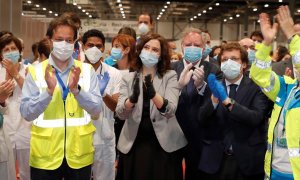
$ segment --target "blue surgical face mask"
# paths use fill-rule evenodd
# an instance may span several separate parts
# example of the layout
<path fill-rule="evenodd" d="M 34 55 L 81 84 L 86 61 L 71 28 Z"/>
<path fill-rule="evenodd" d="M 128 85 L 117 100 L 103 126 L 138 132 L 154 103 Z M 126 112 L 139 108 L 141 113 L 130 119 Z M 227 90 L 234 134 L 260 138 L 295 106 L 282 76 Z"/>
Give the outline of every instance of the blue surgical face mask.
<path fill-rule="evenodd" d="M 255 59 L 255 51 L 250 49 L 249 51 L 248 49 L 248 58 L 250 66 L 254 61 Z"/>
<path fill-rule="evenodd" d="M 122 49 L 113 47 L 111 51 L 111 55 L 113 59 L 114 58 L 116 60 L 120 60 L 122 57 L 123 56 Z"/>
<path fill-rule="evenodd" d="M 202 59 L 202 48 L 197 47 L 193 46 L 187 46 L 189 47 L 184 47 L 184 59 L 189 62 L 192 63 L 194 63 Z"/>
<path fill-rule="evenodd" d="M 216 55 L 212 58 L 216 61 L 218 60 L 218 55 Z"/>
<path fill-rule="evenodd" d="M 144 66 L 149 68 L 152 67 L 158 63 L 158 61 L 159 57 L 154 53 L 152 53 L 146 50 L 142 50 L 139 56 Z"/>
<path fill-rule="evenodd" d="M 20 54 L 18 50 L 14 50 L 16 51 L 12 51 L 4 53 L 3 56 L 4 59 L 7 59 L 13 62 L 14 64 L 17 63 L 20 58 Z"/>
<path fill-rule="evenodd" d="M 212 48 L 211 48 L 207 45 L 206 45 L 203 53 L 203 57 L 206 58 L 212 50 Z"/>
<path fill-rule="evenodd" d="M 226 79 L 232 80 L 238 77 L 240 73 L 241 68 L 241 64 L 230 59 L 229 59 L 226 61 L 221 63 L 221 70 L 224 74 Z"/>

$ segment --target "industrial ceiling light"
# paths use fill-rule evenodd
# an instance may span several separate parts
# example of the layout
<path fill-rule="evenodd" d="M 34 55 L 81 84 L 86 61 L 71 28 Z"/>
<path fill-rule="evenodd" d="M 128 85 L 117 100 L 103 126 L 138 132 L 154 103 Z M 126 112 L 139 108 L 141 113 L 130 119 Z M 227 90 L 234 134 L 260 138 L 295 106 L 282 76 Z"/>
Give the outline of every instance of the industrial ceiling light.
<path fill-rule="evenodd" d="M 198 16 L 201 16 L 203 14 L 199 13 L 198 12 Z"/>
<path fill-rule="evenodd" d="M 229 17 L 230 20 L 234 19 L 232 18 L 234 17 Z"/>
<path fill-rule="evenodd" d="M 280 0 L 277 2 L 281 2 L 280 3 L 284 1 Z"/>
<path fill-rule="evenodd" d="M 48 9 L 44 8 L 42 9 L 45 11 Z"/>
<path fill-rule="evenodd" d="M 88 11 L 87 13 L 86 11 L 86 15 L 89 15 Z"/>
<path fill-rule="evenodd" d="M 81 9 L 83 7 L 79 6 L 78 5 L 78 9 Z"/>
<path fill-rule="evenodd" d="M 225 22 L 227 22 L 227 19 L 222 20 Z"/>
<path fill-rule="evenodd" d="M 194 16 L 193 19 L 197 19 L 197 16 Z"/>
<path fill-rule="evenodd" d="M 214 8 L 210 7 L 207 9 L 211 10 Z"/>
<path fill-rule="evenodd" d="M 122 4 L 119 4 L 119 7 L 122 7 Z"/>
<path fill-rule="evenodd" d="M 33 2 L 31 1 L 27 1 L 28 4 L 31 4 Z"/>
<path fill-rule="evenodd" d="M 58 16 L 58 14 L 56 13 L 53 15 Z"/>
<path fill-rule="evenodd" d="M 78 4 L 75 2 L 72 4 L 75 6 Z"/>
<path fill-rule="evenodd" d="M 165 12 L 165 9 L 162 9 L 162 12 Z"/>
<path fill-rule="evenodd" d="M 170 1 L 167 1 L 167 4 L 170 4 Z"/>
<path fill-rule="evenodd" d="M 269 7 L 269 4 L 265 4 L 264 6 L 265 8 Z"/>
<path fill-rule="evenodd" d="M 50 11 L 48 12 L 51 14 L 54 12 Z"/>
<path fill-rule="evenodd" d="M 168 8 L 167 4 L 166 6 L 165 4 L 164 8 Z"/>
<path fill-rule="evenodd" d="M 257 8 L 253 8 L 253 11 L 256 12 L 257 10 Z"/>
<path fill-rule="evenodd" d="M 195 19 L 191 18 L 189 19 L 192 21 Z"/>
<path fill-rule="evenodd" d="M 41 6 L 37 4 L 34 6 L 39 7 Z"/>
<path fill-rule="evenodd" d="M 206 10 L 203 10 L 203 13 L 206 13 Z"/>
<path fill-rule="evenodd" d="M 85 12 L 87 10 L 82 9 L 82 12 Z"/>
<path fill-rule="evenodd" d="M 221 4 L 217 3 L 214 5 L 218 6 Z"/>
<path fill-rule="evenodd" d="M 236 14 L 236 17 L 240 17 L 240 14 Z"/>

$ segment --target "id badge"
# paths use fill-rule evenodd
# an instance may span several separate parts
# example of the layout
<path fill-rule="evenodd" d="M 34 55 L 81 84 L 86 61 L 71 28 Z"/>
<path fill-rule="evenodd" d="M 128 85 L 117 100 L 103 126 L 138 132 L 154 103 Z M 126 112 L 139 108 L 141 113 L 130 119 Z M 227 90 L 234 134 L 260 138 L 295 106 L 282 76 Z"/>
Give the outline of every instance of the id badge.
<path fill-rule="evenodd" d="M 281 147 L 282 148 L 287 148 L 287 142 L 285 137 L 277 137 L 277 146 Z"/>

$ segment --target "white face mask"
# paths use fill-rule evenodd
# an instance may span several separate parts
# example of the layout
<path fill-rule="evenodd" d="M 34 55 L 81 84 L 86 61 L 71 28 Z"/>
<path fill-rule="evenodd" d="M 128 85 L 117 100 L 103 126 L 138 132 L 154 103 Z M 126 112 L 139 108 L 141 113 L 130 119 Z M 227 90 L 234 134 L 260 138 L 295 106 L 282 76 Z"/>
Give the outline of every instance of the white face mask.
<path fill-rule="evenodd" d="M 143 23 L 142 23 L 140 24 L 139 24 L 138 28 L 140 33 L 143 34 L 147 34 L 145 33 L 149 32 L 149 26 L 147 24 Z"/>
<path fill-rule="evenodd" d="M 94 47 L 88 49 L 84 52 L 88 60 L 93 64 L 97 63 L 100 59 L 102 57 L 102 53 L 98 48 L 94 46 Z"/>
<path fill-rule="evenodd" d="M 232 80 L 238 77 L 240 73 L 241 68 L 241 64 L 238 63 L 230 59 L 229 58 L 226 62 L 222 62 L 221 65 L 221 70 L 224 74 L 226 79 Z"/>
<path fill-rule="evenodd" d="M 60 61 L 67 61 L 72 54 L 74 50 L 74 44 L 69 43 L 65 41 L 61 41 L 57 42 L 53 41 L 53 49 L 51 53 L 52 54 Z"/>

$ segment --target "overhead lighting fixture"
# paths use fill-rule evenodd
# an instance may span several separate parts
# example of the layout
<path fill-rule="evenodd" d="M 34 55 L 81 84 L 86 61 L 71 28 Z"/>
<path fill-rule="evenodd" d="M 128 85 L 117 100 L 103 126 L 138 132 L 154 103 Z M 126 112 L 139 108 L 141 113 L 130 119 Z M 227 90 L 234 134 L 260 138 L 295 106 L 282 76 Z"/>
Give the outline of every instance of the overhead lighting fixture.
<path fill-rule="evenodd" d="M 167 1 L 167 4 L 170 4 L 170 1 Z"/>
<path fill-rule="evenodd" d="M 218 6 L 221 4 L 217 3 L 214 5 Z"/>
<path fill-rule="evenodd" d="M 24 13 L 22 11 L 22 16 L 24 16 Z"/>
<path fill-rule="evenodd" d="M 195 19 L 197 19 L 197 16 L 192 17 Z"/>
<path fill-rule="evenodd" d="M 78 4 L 75 2 L 72 4 L 75 6 Z"/>
<path fill-rule="evenodd" d="M 236 17 L 240 17 L 240 14 L 236 14 Z"/>
<path fill-rule="evenodd" d="M 124 14 L 124 11 L 121 11 L 122 14 Z"/>
<path fill-rule="evenodd" d="M 198 12 L 198 16 L 201 16 L 203 14 L 199 13 Z"/>
<path fill-rule="evenodd" d="M 119 4 L 119 7 L 122 7 L 122 4 Z"/>
<path fill-rule="evenodd" d="M 117 0 L 117 3 L 120 3 L 121 1 L 122 0 Z"/>
<path fill-rule="evenodd" d="M 44 8 L 42 9 L 45 11 L 48 9 Z"/>
<path fill-rule="evenodd" d="M 297 12 L 300 13 L 300 9 L 298 9 Z"/>
<path fill-rule="evenodd" d="M 206 10 L 203 10 L 203 13 L 206 13 Z"/>
<path fill-rule="evenodd" d="M 83 7 L 79 6 L 78 5 L 78 9 L 81 9 Z"/>
<path fill-rule="evenodd" d="M 162 9 L 162 12 L 165 12 L 165 9 Z"/>
<path fill-rule="evenodd" d="M 121 8 L 119 9 L 122 11 L 125 9 Z"/>
<path fill-rule="evenodd" d="M 189 19 L 192 21 L 195 19 L 191 18 Z"/>
<path fill-rule="evenodd" d="M 31 4 L 33 2 L 31 1 L 27 1 L 28 4 Z"/>
<path fill-rule="evenodd" d="M 82 9 L 82 12 L 85 12 L 87 10 Z"/>
<path fill-rule="evenodd" d="M 92 15 L 89 15 L 90 18 L 92 18 Z"/>
<path fill-rule="evenodd" d="M 260 20 L 257 20 L 258 23 L 260 23 Z"/>
<path fill-rule="evenodd" d="M 232 18 L 234 17 L 229 17 L 230 20 L 234 19 Z"/>
<path fill-rule="evenodd" d="M 264 6 L 265 8 L 269 7 L 269 4 L 265 4 Z"/>
<path fill-rule="evenodd" d="M 167 4 L 166 6 L 165 4 L 164 8 L 168 8 Z"/>
<path fill-rule="evenodd" d="M 34 6 L 39 7 L 41 6 L 37 4 Z"/>
<path fill-rule="evenodd" d="M 87 13 L 86 11 L 86 15 L 89 15 L 88 11 Z"/>
<path fill-rule="evenodd" d="M 227 19 L 222 20 L 225 22 L 227 22 Z"/>
<path fill-rule="evenodd" d="M 158 20 L 161 18 L 157 17 L 157 21 Z"/>
<path fill-rule="evenodd" d="M 54 12 L 50 11 L 48 12 L 51 14 Z"/>
<path fill-rule="evenodd" d="M 210 7 L 207 9 L 211 10 L 214 8 Z"/>
<path fill-rule="evenodd" d="M 160 12 L 160 16 L 161 15 L 164 13 Z"/>
<path fill-rule="evenodd" d="M 124 19 L 127 17 L 123 16 L 123 20 Z"/>
<path fill-rule="evenodd" d="M 257 11 L 257 8 L 254 8 L 253 10 L 254 12 Z"/>
<path fill-rule="evenodd" d="M 56 14 L 55 12 L 55 16 L 58 16 L 57 12 Z"/>
<path fill-rule="evenodd" d="M 280 0 L 277 2 L 281 2 L 280 3 L 284 1 Z"/>

